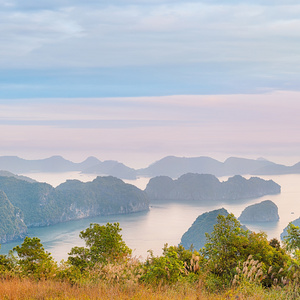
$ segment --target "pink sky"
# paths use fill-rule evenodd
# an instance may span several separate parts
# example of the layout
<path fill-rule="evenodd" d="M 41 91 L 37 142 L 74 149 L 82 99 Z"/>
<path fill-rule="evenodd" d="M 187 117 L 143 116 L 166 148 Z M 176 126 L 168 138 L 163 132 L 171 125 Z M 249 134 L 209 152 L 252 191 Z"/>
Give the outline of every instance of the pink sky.
<path fill-rule="evenodd" d="M 43 158 L 53 155 L 63 155 L 67 160 L 80 161 L 91 155 L 95 156 L 101 160 L 114 159 L 133 167 L 142 167 L 167 155 L 186 156 L 211 156 L 222 161 L 229 156 L 238 156 L 254 158 L 262 156 L 280 163 L 292 164 L 300 161 L 300 120 L 299 116 L 300 106 L 300 92 L 277 91 L 272 93 L 243 95 L 177 96 L 124 98 L 72 99 L 13 100 L 0 102 L 0 130 L 1 146 L 0 155 L 17 155 L 23 158 Z"/>

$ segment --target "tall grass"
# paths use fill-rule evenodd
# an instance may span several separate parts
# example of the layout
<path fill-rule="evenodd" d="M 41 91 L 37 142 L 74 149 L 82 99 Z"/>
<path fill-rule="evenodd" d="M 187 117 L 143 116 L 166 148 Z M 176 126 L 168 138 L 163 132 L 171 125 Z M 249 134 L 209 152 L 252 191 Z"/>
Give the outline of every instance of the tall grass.
<path fill-rule="evenodd" d="M 0 299 L 56 299 L 110 299 L 108 300 L 118 299 L 122 300 L 129 299 L 140 299 L 153 300 L 164 299 L 168 300 L 175 299 L 187 299 L 196 300 L 201 299 L 205 300 L 232 299 L 240 299 L 238 300 L 251 299 L 255 300 L 262 299 L 299 299 L 289 289 L 265 289 L 258 285 L 252 284 L 244 284 L 237 287 L 228 289 L 218 293 L 208 293 L 204 288 L 200 282 L 195 284 L 179 283 L 171 286 L 167 285 L 154 287 L 138 283 L 128 284 L 124 285 L 118 283 L 114 284 L 103 281 L 89 284 L 72 284 L 66 281 L 58 281 L 51 279 L 38 281 L 33 279 L 23 278 L 11 278 L 0 280 Z"/>

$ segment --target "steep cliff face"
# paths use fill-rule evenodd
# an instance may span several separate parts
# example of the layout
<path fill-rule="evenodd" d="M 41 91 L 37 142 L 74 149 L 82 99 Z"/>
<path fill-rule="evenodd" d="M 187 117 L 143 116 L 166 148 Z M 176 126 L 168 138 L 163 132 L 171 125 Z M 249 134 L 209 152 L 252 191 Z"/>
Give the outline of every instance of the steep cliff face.
<path fill-rule="evenodd" d="M 248 180 L 240 176 L 235 176 L 229 179 L 225 182 L 220 182 L 214 175 L 200 174 L 194 174 L 190 173 L 182 176 L 176 180 L 172 180 L 171 178 L 164 176 L 155 177 L 150 180 L 145 190 L 150 200 L 154 202 L 163 201 L 196 201 L 204 204 L 214 202 L 229 202 L 258 197 L 268 194 L 273 194 L 280 193 L 280 186 L 271 180 L 267 181 L 259 178 L 253 177 Z"/>
<path fill-rule="evenodd" d="M 12 205 L 3 191 L 0 191 L 0 243 L 5 243 L 10 241 L 19 239 L 24 238 L 27 231 L 27 227 L 22 219 L 22 214 L 20 210 Z"/>
<path fill-rule="evenodd" d="M 13 208 L 18 208 L 22 215 L 25 223 L 28 227 L 47 226 L 53 224 L 92 216 L 116 214 L 124 214 L 147 210 L 149 209 L 149 202 L 146 193 L 132 185 L 124 183 L 122 180 L 110 176 L 108 177 L 97 177 L 93 182 L 84 183 L 77 180 L 72 180 L 60 185 L 55 189 L 48 184 L 35 182 L 31 183 L 11 177 L 0 177 L 0 187 L 6 194 Z M 3 235 L 7 232 L 4 230 Z"/>
<path fill-rule="evenodd" d="M 246 207 L 238 219 L 242 222 L 276 222 L 279 220 L 278 209 L 277 205 L 271 201 L 270 200 L 266 200 L 259 203 Z"/>
<path fill-rule="evenodd" d="M 22 212 L 24 219 L 25 224 L 29 227 L 36 226 L 46 226 L 52 223 L 52 220 L 59 217 L 60 213 L 60 208 L 56 200 L 51 197 L 51 195 L 55 190 L 50 184 L 36 182 L 32 183 L 21 180 L 11 177 L 0 177 L 0 190 L 3 190 L 7 196 L 9 200 L 14 206 L 19 208 Z"/>
<path fill-rule="evenodd" d="M 90 216 L 117 214 L 124 214 L 147 210 L 149 209 L 149 202 L 146 193 L 132 185 L 126 184 L 121 180 L 110 176 L 108 177 L 98 177 L 92 182 L 83 183 L 77 180 L 71 180 L 58 186 L 55 191 L 57 199 L 61 199 L 66 204 L 62 218 L 63 221 Z"/>

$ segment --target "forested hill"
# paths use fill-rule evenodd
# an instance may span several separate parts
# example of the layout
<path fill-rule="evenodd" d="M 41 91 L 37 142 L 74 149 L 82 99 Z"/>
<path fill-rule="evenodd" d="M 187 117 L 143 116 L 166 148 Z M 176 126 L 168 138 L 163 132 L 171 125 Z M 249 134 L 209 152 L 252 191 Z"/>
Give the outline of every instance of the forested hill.
<path fill-rule="evenodd" d="M 280 193 L 281 188 L 278 184 L 271 180 L 267 181 L 256 177 L 253 177 L 247 180 L 243 177 L 238 175 L 230 178 L 225 182 L 220 182 L 215 176 L 206 174 L 198 174 L 188 173 L 175 180 L 166 176 L 160 176 L 152 178 L 149 182 L 145 190 L 149 198 L 152 202 L 169 201 L 179 201 L 184 202 L 191 201 L 195 201 L 200 204 L 207 204 L 225 202 L 235 202 L 240 200 L 260 197 L 269 194 L 275 194 Z"/>
<path fill-rule="evenodd" d="M 0 233 L 0 241 L 3 242 L 21 237 L 24 232 L 23 227 L 47 226 L 52 224 L 93 216 L 115 214 L 124 214 L 141 211 L 150 209 L 146 193 L 132 185 L 126 184 L 121 180 L 113 177 L 97 177 L 94 181 L 85 183 L 75 180 L 68 181 L 55 188 L 48 184 L 35 182 L 33 183 L 11 177 L 0 176 L 0 195 L 2 195 L 2 204 L 5 208 L 0 216 L 0 223 L 3 229 Z M 20 233 L 16 232 L 14 236 L 10 234 L 13 228 L 20 226 Z"/>

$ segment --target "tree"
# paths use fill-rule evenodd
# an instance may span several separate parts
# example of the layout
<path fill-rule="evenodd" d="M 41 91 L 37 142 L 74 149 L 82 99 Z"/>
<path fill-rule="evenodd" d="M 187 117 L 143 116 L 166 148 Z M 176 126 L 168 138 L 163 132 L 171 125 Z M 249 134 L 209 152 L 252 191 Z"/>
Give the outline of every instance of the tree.
<path fill-rule="evenodd" d="M 209 264 L 212 271 L 218 275 L 229 274 L 233 268 L 237 265 L 237 261 L 245 258 L 245 249 L 248 243 L 249 231 L 242 228 L 240 222 L 235 218 L 233 214 L 230 214 L 226 216 L 218 215 L 217 220 L 217 224 L 214 225 L 214 229 L 211 234 L 206 234 L 206 238 L 207 242 L 202 250 L 202 252 L 207 260 Z"/>
<path fill-rule="evenodd" d="M 18 256 L 18 262 L 21 268 L 21 271 L 27 275 L 32 275 L 39 278 L 42 277 L 46 277 L 56 270 L 55 269 L 56 265 L 50 253 L 46 252 L 39 238 L 35 237 L 31 238 L 26 236 L 21 246 L 17 246 L 13 248 L 13 251 L 16 251 Z"/>
<path fill-rule="evenodd" d="M 89 266 L 93 266 L 97 263 L 107 263 L 111 261 L 116 261 L 127 257 L 131 254 L 132 250 L 125 244 L 120 233 L 122 229 L 119 227 L 119 223 L 108 223 L 105 225 L 100 225 L 93 222 L 86 230 L 80 232 L 80 238 L 84 239 L 86 244 L 87 248 L 83 247 L 75 247 L 71 249 L 68 260 L 71 264 L 76 266 L 83 270 Z"/>
<path fill-rule="evenodd" d="M 230 283 L 236 273 L 236 267 L 240 264 L 245 263 L 250 255 L 254 260 L 259 262 L 264 273 L 262 285 L 271 286 L 273 278 L 280 278 L 287 274 L 287 265 L 289 264 L 290 260 L 284 249 L 281 248 L 277 241 L 273 240 L 270 243 L 267 239 L 267 235 L 263 232 L 257 233 L 241 228 L 240 222 L 235 218 L 233 214 L 229 214 L 227 217 L 220 215 L 217 218 L 217 222 L 212 233 L 207 235 L 207 242 L 202 250 L 204 255 L 207 260 L 207 264 L 209 269 L 216 277 L 221 278 L 223 283 Z"/>
<path fill-rule="evenodd" d="M 300 230 L 299 226 L 295 226 L 294 224 L 290 223 L 289 224 L 287 228 L 287 235 L 283 238 L 286 245 L 287 250 L 290 251 L 298 252 L 300 249 Z"/>

